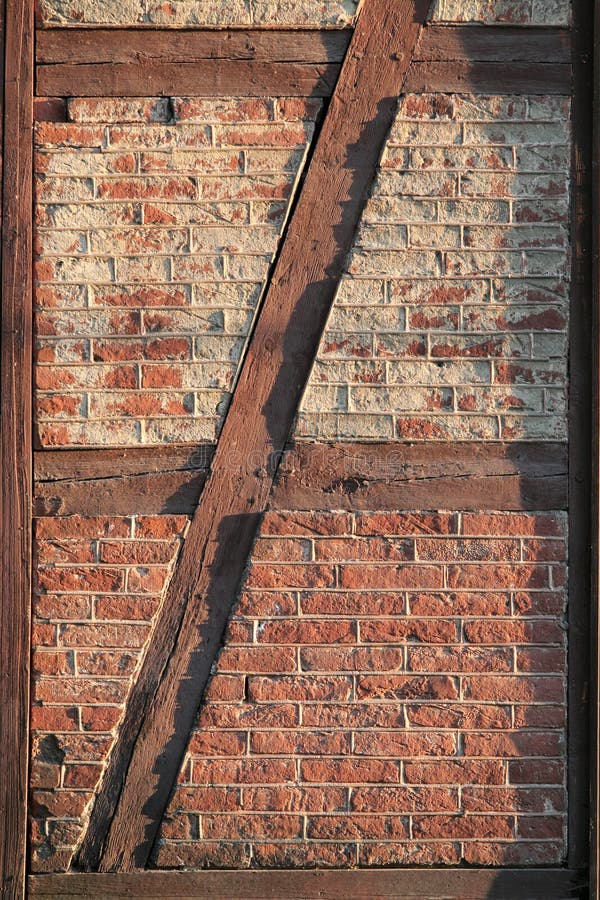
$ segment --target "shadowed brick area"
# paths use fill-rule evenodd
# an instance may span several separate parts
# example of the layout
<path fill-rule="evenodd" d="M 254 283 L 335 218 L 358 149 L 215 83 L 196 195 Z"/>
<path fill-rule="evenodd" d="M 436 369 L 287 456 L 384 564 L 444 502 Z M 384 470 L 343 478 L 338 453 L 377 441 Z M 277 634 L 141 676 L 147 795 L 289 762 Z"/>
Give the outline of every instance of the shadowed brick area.
<path fill-rule="evenodd" d="M 144 24 L 167 26 L 259 26 L 263 25 L 324 27 L 350 25 L 358 8 L 356 0 L 247 0 L 102 0 L 41 0 L 41 17 L 45 25 L 66 24 Z M 570 0 L 436 0 L 431 17 L 434 21 L 504 23 L 523 25 L 568 25 L 570 16 Z"/>
<path fill-rule="evenodd" d="M 265 518 L 242 595 L 230 624 L 163 828 L 155 861 L 160 868 L 427 865 L 543 865 L 561 862 L 565 851 L 565 518 L 562 514 L 384 513 L 270 513 Z"/>
<path fill-rule="evenodd" d="M 37 333 L 36 408 L 39 440 L 42 446 L 95 445 L 108 446 L 213 441 L 220 429 L 246 339 L 282 230 L 296 181 L 321 103 L 297 99 L 207 100 L 178 98 L 139 100 L 70 100 L 68 123 L 39 123 L 36 132 L 36 329 Z"/>
<path fill-rule="evenodd" d="M 451 95 L 428 95 L 403 97 L 321 346 L 298 420 L 297 437 L 350 440 L 566 440 L 567 341 L 569 290 L 569 181 L 570 147 L 569 101 L 565 98 Z"/>
<path fill-rule="evenodd" d="M 66 870 L 81 833 L 85 815 L 98 783 L 133 679 L 166 583 L 173 566 L 188 520 L 184 517 L 155 517 L 85 518 L 74 516 L 63 518 L 45 518 L 36 520 L 36 582 L 33 607 L 31 815 L 31 863 L 33 872 Z"/>

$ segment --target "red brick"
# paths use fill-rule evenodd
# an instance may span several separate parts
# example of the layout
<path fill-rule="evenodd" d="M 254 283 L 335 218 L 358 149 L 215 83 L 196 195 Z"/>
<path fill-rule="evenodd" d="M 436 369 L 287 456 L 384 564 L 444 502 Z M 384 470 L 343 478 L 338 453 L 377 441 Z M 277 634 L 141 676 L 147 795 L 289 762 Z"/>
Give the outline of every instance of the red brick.
<path fill-rule="evenodd" d="M 87 789 L 93 789 L 99 781 L 102 771 L 102 767 L 97 765 L 91 765 L 71 765 L 65 767 L 63 784 L 66 788 Z"/>
<path fill-rule="evenodd" d="M 511 712 L 509 706 L 489 705 L 466 705 L 453 703 L 439 704 L 426 704 L 411 703 L 406 705 L 406 715 L 411 726 L 437 728 L 471 729 L 476 728 L 495 728 L 506 729 L 511 727 Z"/>
<path fill-rule="evenodd" d="M 256 839 L 261 840 L 277 838 L 282 839 L 297 839 L 302 836 L 303 820 L 300 816 L 287 814 L 273 814 L 269 815 L 251 814 L 242 814 L 238 812 L 234 815 L 225 814 L 217 815 L 206 814 L 202 816 L 203 835 L 206 839 L 235 840 L 245 840 Z"/>
<path fill-rule="evenodd" d="M 459 695 L 457 680 L 447 676 L 433 676 L 429 677 L 419 676 L 373 675 L 362 675 L 357 680 L 356 695 L 358 699 L 457 699 Z"/>
<path fill-rule="evenodd" d="M 220 787 L 182 787 L 177 790 L 176 799 L 178 806 L 185 810 L 203 812 L 220 812 L 235 811 L 240 808 L 242 792 L 240 788 Z"/>
<path fill-rule="evenodd" d="M 83 591 L 94 592 L 98 591 L 103 592 L 118 591 L 124 588 L 124 571 L 112 568 L 90 567 L 88 568 L 77 567 L 61 568 L 48 568 L 40 570 L 38 574 L 38 583 L 41 590 L 60 592 L 79 592 Z"/>
<path fill-rule="evenodd" d="M 421 588 L 439 588 L 443 586 L 444 580 L 443 571 L 440 567 L 421 565 L 402 565 L 390 566 L 383 564 L 379 565 L 344 565 L 340 567 L 340 587 L 352 589 L 371 588 L 390 588 L 394 589 L 409 588 L 414 590 Z"/>
<path fill-rule="evenodd" d="M 412 839 L 401 844 L 392 842 L 388 843 L 376 842 L 372 844 L 366 843 L 360 846 L 359 853 L 359 865 L 373 867 L 398 866 L 428 866 L 455 865 L 460 862 L 460 844 L 441 841 L 437 842 L 431 841 L 422 844 Z"/>
<path fill-rule="evenodd" d="M 250 753 L 261 755 L 286 755 L 290 756 L 321 755 L 338 755 L 351 753 L 351 736 L 349 732 L 322 732 L 312 731 L 308 732 L 286 731 L 253 731 L 250 736 Z"/>
<path fill-rule="evenodd" d="M 221 702 L 243 700 L 246 692 L 245 677 L 241 675 L 225 675 L 217 674 L 212 676 L 208 684 L 205 696 L 210 702 Z"/>
<path fill-rule="evenodd" d="M 465 787 L 462 791 L 462 806 L 465 811 L 474 812 L 514 812 L 547 813 L 548 809 L 557 812 L 564 811 L 566 803 L 565 790 L 558 788 L 543 789 L 539 788 L 492 787 L 488 785 L 484 787 Z"/>
<path fill-rule="evenodd" d="M 334 621 L 312 619 L 298 620 L 291 619 L 284 621 L 268 621 L 260 624 L 257 635 L 257 641 L 261 643 L 276 644 L 317 644 L 354 643 L 356 639 L 354 623 L 342 620 Z"/>
<path fill-rule="evenodd" d="M 246 588 L 311 588 L 333 587 L 335 583 L 335 575 L 331 566 L 305 564 L 301 565 L 268 565 L 254 564 L 251 569 L 246 582 Z"/>
<path fill-rule="evenodd" d="M 530 760 L 513 760 L 509 762 L 508 776 L 510 784 L 539 784 L 562 785 L 566 774 L 564 761 L 557 761 L 542 759 L 532 759 Z"/>
<path fill-rule="evenodd" d="M 404 779 L 407 784 L 487 784 L 505 784 L 505 772 L 503 764 L 499 761 L 446 760 L 433 762 L 407 762 L 404 767 Z"/>
<path fill-rule="evenodd" d="M 150 622 L 157 610 L 160 602 L 158 598 L 149 598 L 137 596 L 117 595 L 115 596 L 101 596 L 95 599 L 94 605 L 95 619 L 105 621 L 135 621 Z"/>
<path fill-rule="evenodd" d="M 316 540 L 314 545 L 315 551 L 315 560 L 320 561 L 337 561 L 342 562 L 356 560 L 377 561 L 375 560 L 413 561 L 415 558 L 414 541 L 407 539 L 381 538 L 343 538 L 339 539 Z"/>
<path fill-rule="evenodd" d="M 344 616 L 366 615 L 389 616 L 401 615 L 406 612 L 406 601 L 403 593 L 381 593 L 364 591 L 358 592 L 317 592 L 312 593 L 304 592 L 300 595 L 300 604 L 301 612 L 306 615 L 321 615 Z"/>
<path fill-rule="evenodd" d="M 464 843 L 464 861 L 468 864 L 476 866 L 522 866 L 549 865 L 559 863 L 563 857 L 563 842 L 513 842 L 508 843 L 494 842 L 480 842 Z"/>
<path fill-rule="evenodd" d="M 464 735 L 464 756 L 471 757 L 553 757 L 563 755 L 565 748 L 562 734 L 555 732 L 526 732 L 516 731 L 512 733 L 469 733 Z"/>
<path fill-rule="evenodd" d="M 549 537 L 562 537 L 565 533 L 565 517 L 548 514 L 532 514 L 528 515 L 491 513 L 487 514 L 463 513 L 462 520 L 462 534 L 467 535 L 490 535 L 495 536 L 503 534 L 510 535 Z"/>
<path fill-rule="evenodd" d="M 273 786 L 266 788 L 245 788 L 243 794 L 242 809 L 264 811 L 279 810 L 289 812 L 334 812 L 348 810 L 348 788 L 332 786 L 322 787 L 277 787 Z"/>
<path fill-rule="evenodd" d="M 111 731 L 117 724 L 121 716 L 123 710 L 119 707 L 81 707 L 81 721 L 83 730 L 93 732 L 106 732 Z"/>
<path fill-rule="evenodd" d="M 403 650 L 399 648 L 374 648 L 366 647 L 338 648 L 310 647 L 300 649 L 300 660 L 302 671 L 323 672 L 402 671 L 404 667 L 403 658 Z"/>
<path fill-rule="evenodd" d="M 408 594 L 408 604 L 412 616 L 477 616 L 510 615 L 510 593 L 493 592 L 481 593 L 454 592 L 446 591 L 447 592 Z"/>
<path fill-rule="evenodd" d="M 278 868 L 287 869 L 308 867 L 327 868 L 346 868 L 354 864 L 356 857 L 356 850 L 353 844 L 320 843 L 315 841 L 310 843 L 268 844 L 261 843 L 253 845 L 253 858 L 256 864 L 265 868 Z"/>
<path fill-rule="evenodd" d="M 48 518 L 41 517 L 35 520 L 35 530 L 36 538 L 53 540 L 68 539 L 79 539 L 88 536 L 93 539 L 98 539 L 102 537 L 121 538 L 130 536 L 131 528 L 131 519 L 127 517 L 85 517 L 72 515 L 64 517 Z"/>
<path fill-rule="evenodd" d="M 283 784 L 296 781 L 295 766 L 293 760 L 284 760 L 252 758 L 240 760 L 194 760 L 192 769 L 194 784 L 224 785 L 239 784 Z"/>
<path fill-rule="evenodd" d="M 559 622 L 551 620 L 528 621 L 518 620 L 499 619 L 494 621 L 486 620 L 465 623 L 464 632 L 466 640 L 476 644 L 531 643 L 557 643 L 562 644 L 564 639 L 564 632 Z"/>
<path fill-rule="evenodd" d="M 458 790 L 447 788 L 412 787 L 403 785 L 396 787 L 383 787 L 379 786 L 375 788 L 359 787 L 353 789 L 351 797 L 351 809 L 361 812 L 394 812 L 406 815 L 411 813 L 427 811 L 434 812 L 449 812 L 458 811 L 459 805 Z"/>
<path fill-rule="evenodd" d="M 484 590 L 508 588 L 542 588 L 549 586 L 547 567 L 530 565 L 497 565 L 493 564 L 483 565 L 469 565 L 461 564 L 460 566 L 452 565 L 448 566 L 448 585 L 452 588 L 480 589 Z"/>
<path fill-rule="evenodd" d="M 257 702 L 268 701 L 347 701 L 351 697 L 353 685 L 351 677 L 319 676 L 298 676 L 251 677 L 248 680 L 248 693 L 249 699 Z"/>
<path fill-rule="evenodd" d="M 359 760 L 349 759 L 328 759 L 324 760 L 302 760 L 300 764 L 300 774 L 301 780 L 306 782 L 344 784 L 379 783 L 397 783 L 400 779 L 400 767 L 397 762 L 371 759 L 363 759 Z"/>
<path fill-rule="evenodd" d="M 34 731 L 47 731 L 51 732 L 64 731 L 77 731 L 79 728 L 79 712 L 77 707 L 61 706 L 45 706 L 33 705 L 31 712 L 31 729 Z"/>
<path fill-rule="evenodd" d="M 407 618 L 406 619 L 368 620 L 360 622 L 360 631 L 361 641 L 367 643 L 392 643 L 414 641 L 445 644 L 454 642 L 457 638 L 457 624 L 451 621 L 435 620 L 423 620 Z"/>
<path fill-rule="evenodd" d="M 79 651 L 77 653 L 77 667 L 79 675 L 114 676 L 131 676 L 138 665 L 139 654 L 135 652 L 103 650 Z"/>
<path fill-rule="evenodd" d="M 486 838 L 494 840 L 513 837 L 514 833 L 513 816 L 467 815 L 454 816 L 435 815 L 431 816 L 413 816 L 413 834 L 417 839 L 438 838 L 462 839 L 481 838 Z"/>
<path fill-rule="evenodd" d="M 200 711 L 199 727 L 220 728 L 279 728 L 292 727 L 299 724 L 299 710 L 297 706 L 292 704 L 267 704 L 258 706 L 254 704 L 230 705 L 205 704 Z"/>
<path fill-rule="evenodd" d="M 561 839 L 566 826 L 566 821 L 562 817 L 545 815 L 541 816 L 519 816 L 517 820 L 517 834 L 518 838 L 526 840 L 537 839 Z"/>
<path fill-rule="evenodd" d="M 360 535 L 404 535 L 408 536 L 421 534 L 430 535 L 440 535 L 457 534 L 458 518 L 455 514 L 447 514 L 433 513 L 429 514 L 415 513 L 361 513 L 356 515 L 356 533 Z"/>
<path fill-rule="evenodd" d="M 411 733 L 406 731 L 386 732 L 377 733 L 362 732 L 355 735 L 354 751 L 356 755 L 374 755 L 395 758 L 451 756 L 456 753 L 456 741 L 454 735 L 442 733 L 428 732 Z"/>
<path fill-rule="evenodd" d="M 73 675 L 75 671 L 75 661 L 73 653 L 60 651 L 56 652 L 40 649 L 34 649 L 32 656 L 32 667 L 34 674 L 47 675 Z"/>
<path fill-rule="evenodd" d="M 561 678 L 550 676 L 531 678 L 525 676 L 517 677 L 505 675 L 493 676 L 478 675 L 463 678 L 464 696 L 472 700 L 477 700 L 507 702 L 527 702 L 531 701 L 560 702 L 564 699 L 565 688 Z"/>
<path fill-rule="evenodd" d="M 382 840 L 407 838 L 409 833 L 407 820 L 400 817 L 383 816 L 379 814 L 374 816 L 362 815 L 354 815 L 346 817 L 340 815 L 332 816 L 314 816 L 308 819 L 307 832 L 307 839 L 327 840 L 378 839 Z"/>
<path fill-rule="evenodd" d="M 288 673 L 297 671 L 296 649 L 289 647 L 276 648 L 268 647 L 236 647 L 226 646 L 218 657 L 219 672 L 262 673 Z"/>
<path fill-rule="evenodd" d="M 513 648 L 502 649 L 462 647 L 424 647 L 409 647 L 407 654 L 407 670 L 417 672 L 459 673 L 464 672 L 511 672 L 513 668 Z"/>

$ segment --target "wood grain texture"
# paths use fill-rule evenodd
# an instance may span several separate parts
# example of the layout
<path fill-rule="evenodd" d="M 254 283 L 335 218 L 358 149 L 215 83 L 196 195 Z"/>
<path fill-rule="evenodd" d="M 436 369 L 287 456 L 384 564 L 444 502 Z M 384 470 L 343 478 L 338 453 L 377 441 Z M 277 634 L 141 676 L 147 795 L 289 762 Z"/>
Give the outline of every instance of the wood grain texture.
<path fill-rule="evenodd" d="M 455 61 L 475 62 L 480 61 L 494 62 L 571 63 L 570 29 L 548 27 L 482 26 L 453 26 L 429 24 L 423 31 L 414 55 L 414 61 L 446 62 Z"/>
<path fill-rule="evenodd" d="M 407 92 L 426 92 L 455 93 L 465 92 L 502 94 L 500 93 L 555 95 L 569 95 L 571 87 L 571 66 L 563 63 L 534 63 L 510 62 L 510 64 L 499 62 L 434 62 L 424 61 L 413 63 L 408 74 L 405 87 Z"/>
<path fill-rule="evenodd" d="M 67 30 L 63 28 L 38 31 L 36 46 L 36 59 L 38 63 L 75 65 L 96 63 L 101 64 L 129 63 L 143 66 L 156 63 L 195 63 L 202 60 L 243 60 L 268 62 L 292 62 L 308 64 L 342 63 L 352 35 L 351 29 L 299 30 L 238 29 L 232 30 L 198 29 L 188 30 L 133 28 L 125 29 L 79 27 Z"/>
<path fill-rule="evenodd" d="M 80 874 L 39 876 L 29 877 L 29 895 L 33 897 L 108 898 L 127 897 L 169 898 L 173 900 L 209 897 L 213 900 L 231 900 L 236 897 L 251 900 L 335 900 L 345 896 L 354 900 L 484 900 L 563 900 L 586 897 L 586 878 L 580 871 L 554 869 L 405 869 L 337 871 L 270 871 L 146 872 L 138 874 Z"/>
<path fill-rule="evenodd" d="M 276 468 L 300 402 L 362 209 L 393 117 L 415 44 L 430 5 L 429 0 L 365 0 L 328 112 L 318 137 L 304 183 L 277 257 L 203 493 L 158 618 L 139 676 L 128 700 L 125 714 L 77 861 L 85 869 L 128 871 L 146 864 L 175 779 L 255 536 L 260 517 L 266 506 Z"/>
<path fill-rule="evenodd" d="M 590 767 L 589 892 L 591 900 L 599 900 L 600 896 L 600 78 L 600 0 L 596 0 L 594 20 L 594 64 L 593 131 L 592 163 L 593 177 L 592 216 L 593 279 L 592 340 L 592 481 L 591 501 L 592 577 L 590 615 L 590 634 L 591 638 L 590 661 Z M 575 20 L 578 25 L 578 9 Z"/>
<path fill-rule="evenodd" d="M 592 327 L 593 315 L 591 201 L 592 195 L 593 22 L 592 5 L 585 0 L 576 0 L 573 4 L 573 58 L 574 76 L 572 110 L 571 230 L 572 256 L 569 340 L 570 353 L 569 414 L 569 635 L 568 657 L 569 677 L 568 697 L 569 711 L 568 727 L 569 865 L 587 866 L 590 850 L 589 842 L 590 804 L 589 780 L 590 768 L 590 734 L 589 725 L 591 554 L 592 430 Z"/>
<path fill-rule="evenodd" d="M 208 30 L 192 31 L 78 28 L 41 31 L 38 36 L 36 92 L 42 96 L 144 96 L 152 95 L 243 96 L 330 96 L 351 34 L 349 30 L 298 31 Z M 406 81 L 406 90 L 453 92 L 464 91 L 569 94 L 571 73 L 569 33 L 567 29 L 429 25 L 424 30 Z"/>
<path fill-rule="evenodd" d="M 154 63 L 150 65 L 126 64 L 59 64 L 39 67 L 37 74 L 37 92 L 44 95 L 89 97 L 156 96 L 168 96 L 179 95 L 205 97 L 241 96 L 246 97 L 282 96 L 330 97 L 340 69 L 339 64 L 286 63 L 239 60 L 234 62 L 215 60 L 201 60 L 191 63 Z"/>
<path fill-rule="evenodd" d="M 567 446 L 559 443 L 453 443 L 425 444 L 383 443 L 341 444 L 300 442 L 286 449 L 269 502 L 271 509 L 413 509 L 445 508 L 523 510 L 566 509 L 568 478 Z M 35 478 L 34 515 L 69 515 L 194 514 L 214 451 L 214 445 L 204 445 L 196 449 L 171 447 L 125 450 L 45 451 L 34 454 Z"/>
<path fill-rule="evenodd" d="M 484 510 L 488 509 L 515 510 L 565 509 L 567 504 L 567 447 L 562 444 L 485 444 L 468 442 L 452 444 L 319 444 L 299 443 L 286 454 L 281 465 L 270 503 L 274 509 L 354 509 L 358 510 L 397 509 L 402 510 L 441 509 Z"/>
<path fill-rule="evenodd" d="M 1 523 L 0 642 L 2 665 L 0 684 L 0 752 L 2 756 L 2 776 L 0 780 L 0 893 L 5 900 L 24 897 L 26 860 L 31 568 L 31 455 L 32 247 L 31 234 L 32 200 L 33 6 L 26 0 L 7 0 L 3 7 L 4 40 L 3 177 L 2 208 L 2 325 L 0 355 L 0 491 Z"/>

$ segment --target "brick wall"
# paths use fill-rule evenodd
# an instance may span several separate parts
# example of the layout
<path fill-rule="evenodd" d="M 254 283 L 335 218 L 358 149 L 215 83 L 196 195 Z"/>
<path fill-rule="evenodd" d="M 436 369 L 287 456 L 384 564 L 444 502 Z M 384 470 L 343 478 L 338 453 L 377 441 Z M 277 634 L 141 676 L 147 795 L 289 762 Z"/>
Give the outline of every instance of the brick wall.
<path fill-rule="evenodd" d="M 256 0 L 102 0 L 41 0 L 40 20 L 46 25 L 63 24 L 155 24 L 165 26 L 269 26 L 276 22 L 278 26 L 307 27 L 340 26 L 351 24 L 358 5 L 357 0 Z M 437 0 L 432 13 L 432 20 L 454 22 L 515 23 L 521 25 L 567 25 L 570 17 L 570 0 Z"/>
<path fill-rule="evenodd" d="M 36 521 L 35 565 L 36 577 L 33 607 L 31 817 L 32 870 L 64 871 L 81 836 L 81 828 L 108 755 L 132 680 L 135 676 L 160 599 L 187 525 L 186 517 L 109 517 L 87 518 L 72 516 L 63 518 L 41 518 Z"/>
<path fill-rule="evenodd" d="M 565 520 L 559 515 L 439 513 L 317 514 L 271 513 L 266 516 L 247 580 L 182 769 L 155 861 L 160 867 L 351 866 L 458 864 L 494 865 L 553 864 L 564 855 L 565 767 L 565 671 L 564 640 Z"/>
<path fill-rule="evenodd" d="M 491 96 L 409 95 L 403 98 L 319 352 L 298 422 L 297 436 L 327 439 L 467 440 L 566 439 L 566 353 L 569 288 L 569 105 L 564 98 Z"/>
<path fill-rule="evenodd" d="M 329 866 L 412 864 L 542 865 L 560 862 L 565 852 L 565 517 L 559 514 L 385 513 L 278 513 L 266 514 L 243 591 L 205 697 L 161 835 L 156 862 L 161 867 Z M 67 868 L 104 766 L 186 519 L 169 517 L 95 518 L 38 519 L 33 710 L 32 861 L 36 872 Z"/>
<path fill-rule="evenodd" d="M 70 100 L 68 123 L 39 123 L 36 130 L 36 330 L 37 334 L 36 413 L 39 443 L 46 446 L 152 444 L 214 440 L 222 422 L 243 348 L 280 234 L 321 102 L 283 99 L 213 101 L 176 98 L 169 100 Z"/>

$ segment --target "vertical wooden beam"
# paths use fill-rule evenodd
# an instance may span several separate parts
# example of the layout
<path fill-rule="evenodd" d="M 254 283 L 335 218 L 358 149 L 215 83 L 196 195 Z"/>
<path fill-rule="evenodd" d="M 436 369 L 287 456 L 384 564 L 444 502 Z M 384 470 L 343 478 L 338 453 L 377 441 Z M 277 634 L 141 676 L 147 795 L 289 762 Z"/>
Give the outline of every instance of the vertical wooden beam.
<path fill-rule="evenodd" d="M 177 775 L 206 685 L 273 482 L 274 475 L 297 410 L 358 223 L 397 104 L 430 0 L 365 0 L 293 214 L 277 258 L 201 499 L 155 626 L 140 674 L 130 695 L 121 729 L 80 851 L 79 864 L 88 869 L 128 871 L 147 862 Z"/>
<path fill-rule="evenodd" d="M 570 320 L 569 484 L 569 602 L 568 703 L 569 713 L 568 740 L 569 866 L 587 867 L 589 855 L 589 745 L 591 548 L 592 444 L 592 267 L 591 194 L 592 188 L 591 155 L 592 139 L 591 118 L 592 102 L 593 4 L 587 0 L 573 0 L 572 58 L 573 64 L 572 127 L 572 213 L 571 224 L 572 262 Z"/>
<path fill-rule="evenodd" d="M 592 289 L 593 315 L 592 394 L 593 398 L 592 421 L 593 432 L 592 453 L 592 582 L 590 627 L 591 645 L 590 688 L 591 723 L 590 760 L 590 845 L 589 868 L 589 900 L 600 900 L 600 616 L 599 612 L 600 592 L 600 360 L 600 80 L 600 0 L 594 0 L 594 52 L 593 75 L 594 90 L 593 105 L 593 183 L 592 200 L 593 238 L 593 285 Z"/>
<path fill-rule="evenodd" d="M 32 458 L 31 427 L 31 360 L 32 338 L 31 307 L 32 275 L 32 151 L 34 44 L 33 3 L 28 0 L 5 0 L 3 144 L 2 251 L 2 325 L 0 355 L 0 476 L 1 528 L 0 638 L 2 674 L 0 681 L 0 828 L 2 832 L 0 847 L 1 894 L 4 900 L 24 897 L 26 848 L 29 690 Z"/>

